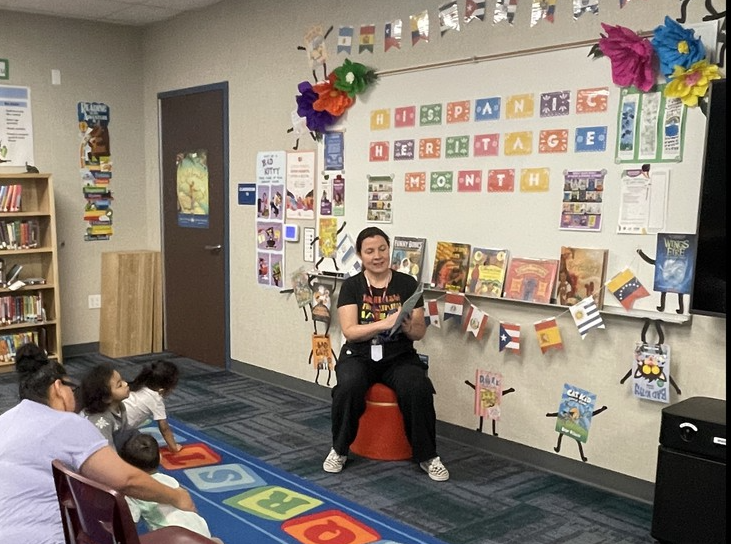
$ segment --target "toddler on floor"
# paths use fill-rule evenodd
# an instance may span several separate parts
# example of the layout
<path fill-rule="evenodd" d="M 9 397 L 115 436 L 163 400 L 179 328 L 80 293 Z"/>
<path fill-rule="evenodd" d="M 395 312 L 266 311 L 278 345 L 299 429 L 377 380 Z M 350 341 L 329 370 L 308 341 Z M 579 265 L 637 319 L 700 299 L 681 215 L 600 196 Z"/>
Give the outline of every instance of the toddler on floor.
<path fill-rule="evenodd" d="M 130 426 L 136 428 L 140 427 L 151 419 L 157 422 L 161 434 L 171 452 L 176 453 L 180 451 L 181 447 L 175 440 L 173 432 L 168 423 L 164 399 L 176 388 L 179 378 L 179 371 L 176 365 L 171 361 L 159 360 L 143 367 L 135 379 L 129 383 L 130 392 L 128 397 L 123 401 L 127 412 L 127 419 Z"/>

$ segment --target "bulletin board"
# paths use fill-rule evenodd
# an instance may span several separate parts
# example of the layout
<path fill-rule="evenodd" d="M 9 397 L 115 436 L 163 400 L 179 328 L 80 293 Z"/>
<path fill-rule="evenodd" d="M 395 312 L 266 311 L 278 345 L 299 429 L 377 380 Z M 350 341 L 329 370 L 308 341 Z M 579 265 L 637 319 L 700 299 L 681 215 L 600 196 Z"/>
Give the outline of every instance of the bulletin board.
<path fill-rule="evenodd" d="M 652 295 L 636 302 L 634 310 L 656 311 L 660 295 L 652 291 L 654 268 L 636 255 L 639 248 L 651 257 L 655 255 L 656 232 L 646 234 L 618 234 L 620 211 L 622 171 L 640 168 L 645 161 L 629 164 L 617 158 L 618 111 L 623 91 L 612 83 L 609 59 L 588 57 L 589 45 L 461 64 L 382 75 L 372 89 L 351 107 L 338 129 L 344 131 L 345 212 L 346 230 L 354 239 L 363 227 L 375 225 L 393 236 L 425 237 L 428 242 L 422 281 L 430 282 L 436 243 L 442 241 L 508 249 L 511 256 L 559 259 L 561 245 L 609 249 L 607 280 L 628 265 Z M 682 161 L 651 163 L 650 171 L 667 181 L 662 223 L 654 218 L 657 232 L 696 233 L 699 206 L 706 120 L 699 107 L 685 110 Z M 604 171 L 600 228 L 581 230 L 561 229 L 565 172 Z M 368 221 L 368 178 L 380 176 L 393 177 L 391 215 L 389 223 Z M 577 113 L 578 95 L 590 89 L 607 89 L 605 110 Z M 489 172 L 513 169 L 515 177 L 513 191 L 487 191 Z M 532 96 L 534 111 L 529 115 L 507 118 L 508 101 L 525 95 Z M 506 154 L 504 145 L 510 137 L 531 133 L 531 151 L 526 154 Z M 547 185 L 538 191 L 521 191 L 521 176 L 523 172 L 543 174 Z M 585 147 L 586 130 L 604 127 L 605 150 Z M 553 100 L 565 100 L 566 111 L 541 116 L 541 99 L 545 96 Z M 547 134 L 566 139 L 562 150 L 540 151 L 540 138 Z M 431 158 L 420 158 L 419 149 L 422 141 L 441 142 L 441 152 Z M 482 177 L 479 191 L 458 192 L 458 179 L 467 173 L 473 190 L 476 172 Z M 452 177 L 453 189 L 429 188 L 433 173 Z M 498 135 L 498 152 L 484 153 L 486 135 Z M 423 105 L 433 115 L 435 106 L 440 106 L 441 122 L 420 118 Z M 414 173 L 424 173 L 425 190 L 414 190 Z M 608 292 L 603 306 L 623 308 Z M 675 296 L 669 294 L 665 312 L 675 312 Z M 374 154 L 374 145 L 388 144 L 387 153 Z M 496 116 L 490 99 L 500 98 L 500 114 Z M 411 111 L 416 115 L 413 123 L 403 123 Z M 475 142 L 480 140 L 483 150 L 476 155 Z M 408 140 L 414 140 L 410 158 Z"/>

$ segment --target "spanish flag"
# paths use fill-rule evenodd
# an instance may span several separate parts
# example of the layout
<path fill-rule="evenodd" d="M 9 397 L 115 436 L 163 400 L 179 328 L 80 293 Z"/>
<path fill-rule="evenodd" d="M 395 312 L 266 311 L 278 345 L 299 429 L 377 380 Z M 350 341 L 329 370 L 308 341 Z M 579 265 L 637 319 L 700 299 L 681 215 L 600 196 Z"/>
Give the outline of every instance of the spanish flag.
<path fill-rule="evenodd" d="M 563 349 L 562 339 L 560 333 L 555 317 L 535 322 L 535 328 L 542 353 L 544 353 L 550 349 Z"/>

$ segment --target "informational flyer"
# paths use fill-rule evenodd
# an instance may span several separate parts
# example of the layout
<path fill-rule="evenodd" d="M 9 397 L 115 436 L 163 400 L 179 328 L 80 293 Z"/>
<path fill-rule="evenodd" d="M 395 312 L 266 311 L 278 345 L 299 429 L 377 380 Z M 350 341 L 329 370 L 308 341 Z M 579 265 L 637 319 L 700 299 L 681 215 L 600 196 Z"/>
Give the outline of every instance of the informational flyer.
<path fill-rule="evenodd" d="M 35 165 L 34 157 L 33 130 L 30 88 L 0 85 L 0 166 L 24 167 L 28 164 Z"/>
<path fill-rule="evenodd" d="M 621 180 L 620 201 L 620 209 L 617 228 L 617 234 L 646 234 L 660 231 L 664 228 L 666 217 L 669 176 L 669 171 L 665 170 L 632 169 L 623 171 Z"/>
<path fill-rule="evenodd" d="M 286 170 L 286 210 L 285 215 L 286 219 L 315 219 L 315 199 L 314 195 L 315 185 L 315 151 L 292 151 L 287 153 Z"/>

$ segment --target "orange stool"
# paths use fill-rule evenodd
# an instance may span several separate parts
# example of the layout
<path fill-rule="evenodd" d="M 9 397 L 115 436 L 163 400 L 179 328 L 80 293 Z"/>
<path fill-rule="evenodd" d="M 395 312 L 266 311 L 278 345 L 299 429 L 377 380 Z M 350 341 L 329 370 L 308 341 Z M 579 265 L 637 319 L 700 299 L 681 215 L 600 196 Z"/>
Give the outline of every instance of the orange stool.
<path fill-rule="evenodd" d="M 366 394 L 366 409 L 359 421 L 359 426 L 356 438 L 350 447 L 351 452 L 366 458 L 392 461 L 410 459 L 412 455 L 412 449 L 406 437 L 402 414 L 398 406 L 396 394 L 392 389 L 381 383 L 376 383 L 369 388 Z"/>

